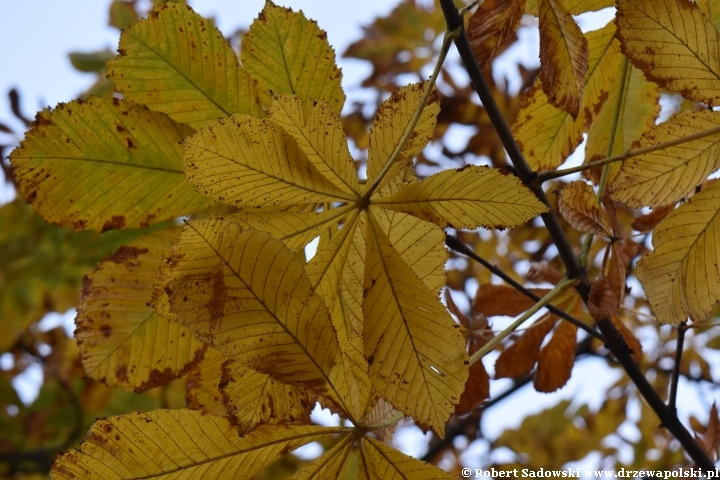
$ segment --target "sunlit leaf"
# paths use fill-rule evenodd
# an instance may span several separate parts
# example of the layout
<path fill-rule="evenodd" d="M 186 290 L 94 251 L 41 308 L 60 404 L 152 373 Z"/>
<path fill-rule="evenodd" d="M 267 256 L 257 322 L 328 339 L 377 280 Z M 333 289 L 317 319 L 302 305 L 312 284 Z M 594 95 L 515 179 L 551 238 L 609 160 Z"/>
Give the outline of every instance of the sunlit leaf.
<path fill-rule="evenodd" d="M 381 442 L 370 437 L 365 437 L 360 446 L 362 455 L 372 463 L 372 467 L 373 474 L 370 478 L 376 478 L 386 480 L 401 478 L 409 478 L 421 480 L 440 479 L 454 479 L 455 477 L 432 465 L 405 455 L 393 448 L 385 445 Z"/>
<path fill-rule="evenodd" d="M 604 235 L 608 238 L 612 233 L 612 225 L 610 219 L 605 211 L 601 208 L 596 195 L 592 187 L 584 181 L 577 181 L 569 184 L 564 187 L 559 198 L 559 210 L 564 220 L 568 222 L 572 227 L 580 231 L 597 235 Z"/>
<path fill-rule="evenodd" d="M 702 320 L 720 298 L 720 255 L 717 246 L 717 239 L 720 233 L 720 182 L 715 181 L 671 213 L 658 225 L 653 234 L 654 251 L 640 260 L 637 267 L 637 273 L 657 319 L 662 324 L 683 322 L 689 317 L 695 320 Z"/>
<path fill-rule="evenodd" d="M 559 0 L 540 0 L 539 7 L 541 71 L 540 76 L 545 94 L 552 105 L 566 111 L 575 119 L 579 114 L 588 67 L 588 43 L 571 15 Z"/>
<path fill-rule="evenodd" d="M 302 12 L 295 13 L 292 9 L 277 6 L 268 0 L 259 16 L 253 23 L 242 41 L 241 56 L 243 67 L 258 81 L 258 89 L 264 104 L 270 105 L 270 91 L 296 95 L 305 101 L 312 98 L 327 102 L 336 114 L 340 112 L 344 103 L 345 97 L 341 87 L 341 73 L 335 62 L 335 53 L 327 41 L 326 33 L 318 27 L 315 21 L 307 19 Z"/>
<path fill-rule="evenodd" d="M 612 198 L 638 208 L 644 206 L 657 207 L 665 205 L 689 194 L 714 171 L 720 168 L 720 133 L 667 148 L 623 161 L 621 169 L 611 186 Z M 720 127 L 720 113 L 711 111 L 681 113 L 648 131 L 637 144 L 638 148 L 674 140 L 706 130 Z"/>
<path fill-rule="evenodd" d="M 89 431 L 87 439 L 78 450 L 67 451 L 57 459 L 52 468 L 53 479 L 132 479 L 161 477 L 166 480 L 183 478 L 212 479 L 218 478 L 248 479 L 273 461 L 301 445 L 340 433 L 344 429 L 313 426 L 282 426 L 262 427 L 243 437 L 238 436 L 232 421 L 226 417 L 203 415 L 195 410 L 157 410 L 145 413 L 140 412 L 98 420 Z"/>
<path fill-rule="evenodd" d="M 209 206 L 213 203 L 192 190 L 182 171 L 182 149 L 177 143 L 192 130 L 173 121 L 165 115 L 122 100 L 93 98 L 87 101 L 61 104 L 54 110 L 39 113 L 35 124 L 19 148 L 13 151 L 10 158 L 15 168 L 15 178 L 19 189 L 46 220 L 78 230 L 89 229 L 98 231 L 143 227 L 182 215 L 187 215 Z"/>
<path fill-rule="evenodd" d="M 182 375 L 202 358 L 205 345 L 194 338 L 187 328 L 159 316 L 152 307 L 147 306 L 162 258 L 169 256 L 172 244 L 180 230 L 175 228 L 147 235 L 125 246 L 103 260 L 96 271 L 87 276 L 84 282 L 76 322 L 77 326 L 75 334 L 80 350 L 80 356 L 87 375 L 111 386 L 118 386 L 130 391 L 141 392 L 167 382 Z"/>
<path fill-rule="evenodd" d="M 713 104 L 720 102 L 720 57 L 718 49 L 718 32 L 710 20 L 703 15 L 697 5 L 689 0 L 618 0 L 618 12 L 616 21 L 618 26 L 618 37 L 621 41 L 623 53 L 628 56 L 636 67 L 643 71 L 647 79 L 668 90 L 679 93 L 688 99 Z"/>

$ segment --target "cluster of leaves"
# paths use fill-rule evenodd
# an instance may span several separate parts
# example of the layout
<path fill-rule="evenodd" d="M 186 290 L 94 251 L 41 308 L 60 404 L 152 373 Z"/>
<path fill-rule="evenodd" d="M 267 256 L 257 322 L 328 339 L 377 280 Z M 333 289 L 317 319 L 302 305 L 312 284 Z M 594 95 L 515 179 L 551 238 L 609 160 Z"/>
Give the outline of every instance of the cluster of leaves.
<path fill-rule="evenodd" d="M 436 170 L 440 162 L 422 151 L 435 138 L 446 156 L 466 162 L 484 155 L 494 167 L 506 168 L 504 151 L 488 115 L 446 65 L 439 73 L 440 96 L 431 82 L 399 86 L 401 75 L 419 72 L 441 52 L 426 47 L 446 29 L 442 12 L 403 1 L 386 19 L 378 19 L 345 55 L 371 60 L 374 68 L 364 85 L 392 93 L 369 119 L 362 104 L 340 119 L 345 100 L 335 56 L 322 30 L 302 14 L 268 3 L 242 39 L 239 57 L 214 25 L 182 4 L 161 3 L 138 23 L 133 2 L 113 2 L 114 21 L 123 25 L 118 57 L 110 60 L 91 96 L 40 113 L 21 146 L 10 155 L 17 188 L 47 221 L 83 232 L 54 229 L 46 248 L 74 266 L 106 256 L 83 283 L 75 335 L 84 372 L 98 383 L 145 395 L 186 375 L 187 408 L 132 413 L 96 421 L 79 449 L 63 453 L 53 465 L 54 478 L 143 478 L 157 475 L 249 478 L 293 449 L 316 440 L 329 446 L 325 454 L 300 468 L 295 477 L 453 478 L 388 446 L 395 424 L 406 416 L 442 439 L 450 415 L 474 412 L 489 396 L 490 375 L 481 361 L 467 361 L 492 339 L 492 317 L 521 315 L 536 303 L 509 286 L 490 283 L 490 272 L 454 258 L 446 280 L 445 229 L 514 228 L 510 231 L 458 232 L 460 239 L 514 280 L 559 285 L 563 269 L 547 230 L 528 220 L 553 209 L 564 219 L 563 229 L 594 279 L 587 306 L 575 291 L 562 292 L 553 305 L 585 325 L 609 317 L 632 350 L 634 360 L 661 374 L 671 351 L 644 352 L 633 331 L 643 320 L 635 312 L 649 306 L 660 324 L 706 320 L 720 296 L 717 240 L 718 184 L 706 178 L 715 170 L 720 129 L 715 118 L 718 34 L 711 20 L 715 2 L 619 0 L 616 22 L 583 35 L 572 16 L 611 5 L 607 0 L 485 0 L 469 18 L 467 30 L 474 51 L 529 166 L 549 180 L 571 172 L 557 170 L 587 134 L 585 180 L 547 183 L 558 199 L 547 206 L 515 176 L 494 168 L 467 165 L 418 178 L 416 165 Z M 561 466 L 594 450 L 617 460 L 618 449 L 599 446 L 622 423 L 632 392 L 624 379 L 598 412 L 575 411 L 585 430 L 569 419 L 563 403 L 498 438 L 492 446 L 513 448 L 524 467 Z M 597 354 L 602 348 L 578 340 L 578 326 L 550 312 L 505 345 L 494 366 L 494 378 L 532 379 L 537 391 L 553 392 L 567 383 L 578 355 Z M 492 81 L 492 60 L 514 41 L 524 13 L 539 17 L 540 73 L 521 70 L 526 90 L 517 98 Z M 8 289 L 10 314 L 21 323 L 0 328 L 24 328 L 47 311 L 71 306 L 66 287 L 43 275 L 43 285 L 29 291 L 53 300 L 43 308 Z M 643 439 L 633 444 L 636 464 L 644 466 L 648 449 L 670 452 L 657 467 L 683 463 L 682 452 L 656 431 L 647 407 L 640 422 Z M 637 264 L 647 300 L 627 291 L 633 258 L 647 250 L 633 238 L 652 231 L 655 250 Z M 445 292 L 451 316 L 438 298 L 444 285 L 463 292 L 472 277 L 480 284 L 467 314 Z M 681 112 L 656 126 L 661 88 L 684 95 Z M 679 371 L 699 381 L 712 381 L 706 360 L 689 350 Z M 312 426 L 308 415 L 318 401 L 347 420 L 339 427 Z M 454 123 L 475 128 L 464 149 L 453 148 L 444 136 Z M 706 428 L 695 421 L 705 451 L 717 450 L 717 413 Z M 103 73 L 103 52 L 72 61 Z M 109 246 L 95 258 L 83 257 L 84 244 L 98 241 Z M 319 237 L 317 253 L 307 262 L 304 247 Z M 17 201 L 7 215 L 23 215 L 28 209 Z M 368 153 L 354 162 L 350 145 Z M 190 216 L 183 227 L 171 223 L 178 216 Z M 548 288 L 533 288 L 535 298 L 548 294 Z M 667 386 L 669 376 L 664 374 L 655 386 Z"/>

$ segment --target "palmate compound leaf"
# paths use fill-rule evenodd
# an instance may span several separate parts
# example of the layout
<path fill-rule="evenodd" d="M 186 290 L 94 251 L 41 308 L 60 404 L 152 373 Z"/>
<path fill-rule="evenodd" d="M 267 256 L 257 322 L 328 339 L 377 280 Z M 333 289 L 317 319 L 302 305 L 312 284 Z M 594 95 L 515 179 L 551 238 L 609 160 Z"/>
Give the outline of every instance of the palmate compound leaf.
<path fill-rule="evenodd" d="M 223 117 L 238 113 L 261 115 L 261 109 L 255 82 L 239 64 L 236 54 L 222 34 L 212 22 L 199 16 L 190 7 L 172 2 L 163 2 L 150 12 L 149 17 L 124 29 L 121 35 L 118 58 L 108 62 L 108 76 L 118 90 L 127 99 L 168 115 L 176 121 L 187 124 L 197 129 Z"/>
<path fill-rule="evenodd" d="M 614 39 L 615 27 L 612 23 L 601 29 L 586 34 L 589 52 L 588 66 L 580 116 L 575 119 L 567 112 L 551 105 L 543 91 L 542 81 L 538 80 L 523 96 L 519 109 L 513 121 L 512 132 L 518 142 L 529 165 L 535 170 L 548 170 L 557 168 L 575 149 L 581 143 L 583 131 L 591 126 L 600 111 L 601 107 L 619 72 L 619 66 L 622 58 L 619 42 Z"/>
<path fill-rule="evenodd" d="M 87 375 L 110 386 L 121 387 L 129 391 L 141 392 L 167 382 L 182 375 L 202 358 L 206 345 L 193 337 L 188 329 L 157 314 L 155 310 L 147 305 L 152 295 L 154 282 L 163 258 L 169 255 L 172 244 L 179 233 L 179 227 L 148 234 L 125 246 L 103 260 L 95 271 L 85 278 L 79 304 L 75 335 L 80 351 L 80 358 Z"/>
<path fill-rule="evenodd" d="M 258 83 L 258 88 L 263 104 L 268 105 L 271 99 L 270 91 L 292 94 L 306 101 L 312 98 L 325 100 L 336 114 L 340 113 L 346 97 L 341 89 L 341 72 L 335 63 L 335 54 L 327 40 L 326 33 L 318 27 L 315 21 L 307 19 L 302 12 L 294 13 L 292 9 L 276 6 L 271 1 L 267 1 L 263 10 L 242 39 L 241 56 L 244 67 Z"/>
<path fill-rule="evenodd" d="M 276 425 L 259 427 L 247 435 L 239 438 L 233 421 L 229 418 L 202 414 L 196 411 L 181 409 L 131 413 L 99 420 L 92 426 L 79 450 L 70 450 L 60 455 L 52 466 L 51 479 L 75 479 L 92 480 L 158 478 L 165 480 L 184 479 L 249 479 L 270 463 L 298 447 L 317 440 L 329 439 L 334 435 L 349 431 L 342 427 L 292 426 Z"/>
<path fill-rule="evenodd" d="M 86 102 L 78 101 L 60 105 L 54 110 L 39 113 L 33 127 L 20 146 L 10 156 L 18 188 L 46 220 L 78 230 L 88 229 L 97 231 L 143 227 L 182 215 L 189 215 L 213 203 L 192 190 L 182 171 L 181 148 L 177 143 L 192 130 L 173 121 L 165 115 L 126 101 L 115 99 L 109 100 L 93 97 Z"/>
<path fill-rule="evenodd" d="M 540 0 L 539 8 L 540 48 L 541 65 L 540 76 L 545 94 L 552 105 L 567 112 L 574 118 L 579 115 L 588 68 L 588 42 L 571 15 L 559 0 Z"/>
<path fill-rule="evenodd" d="M 683 322 L 689 317 L 696 321 L 703 319 L 710 311 L 720 297 L 720 251 L 717 246 L 717 240 L 720 235 L 720 182 L 714 181 L 684 204 L 672 212 L 658 225 L 653 234 L 654 251 L 640 260 L 637 266 L 637 273 L 657 319 L 662 324 Z"/>
<path fill-rule="evenodd" d="M 718 40 L 718 32 L 710 20 L 702 14 L 695 2 L 688 0 L 618 0 L 618 10 L 616 21 L 618 28 L 618 37 L 621 41 L 623 53 L 629 57 L 633 64 L 643 72 L 648 80 L 655 82 L 661 87 L 681 94 L 687 99 L 716 105 L 720 100 L 720 46 Z"/>
<path fill-rule="evenodd" d="M 354 411 L 348 407 L 350 397 L 336 334 L 327 309 L 318 295 L 314 294 L 302 264 L 289 249 L 266 233 L 246 230 L 230 218 L 215 217 L 210 219 L 190 222 L 184 229 L 173 249 L 172 265 L 166 288 L 172 309 L 180 322 L 220 351 L 225 357 L 237 359 L 241 363 L 286 383 L 311 389 L 325 396 L 350 414 Z"/>
<path fill-rule="evenodd" d="M 637 208 L 644 206 L 654 208 L 668 204 L 688 195 L 714 171 L 720 168 L 720 133 L 636 157 L 624 161 L 619 173 L 609 188 L 612 198 Z M 641 138 L 636 146 L 640 148 L 673 140 L 720 126 L 720 113 L 711 111 L 680 113 L 666 122 L 656 125 Z"/>
<path fill-rule="evenodd" d="M 420 101 L 425 85 L 410 85 L 400 90 L 383 104 L 373 126 L 368 175 L 378 180 L 376 189 L 367 194 L 348 192 L 347 171 L 347 142 L 334 140 L 331 148 L 308 135 L 307 125 L 324 116 L 333 131 L 337 121 L 329 118 L 327 108 L 318 102 L 303 104 L 301 120 L 299 106 L 294 98 L 278 96 L 267 121 L 237 116 L 208 127 L 186 142 L 186 168 L 192 183 L 218 200 L 241 207 L 265 206 L 260 212 L 248 209 L 226 221 L 264 229 L 296 251 L 317 235 L 325 239 L 306 269 L 311 291 L 325 302 L 338 336 L 344 370 L 357 372 L 347 378 L 351 401 L 343 405 L 359 416 L 366 411 L 371 387 L 406 414 L 414 416 L 420 424 L 440 432 L 463 388 L 467 372 L 462 337 L 437 297 L 444 281 L 443 264 L 448 256 L 443 247 L 444 232 L 426 219 L 467 228 L 483 225 L 514 226 L 547 209 L 519 182 L 492 170 L 472 167 L 460 172 L 444 172 L 418 183 L 408 165 L 430 139 L 438 106 L 434 100 L 422 113 L 408 145 L 398 145 Z M 399 362 L 395 368 L 385 355 L 393 355 L 390 338 L 400 334 L 397 344 L 408 350 L 413 366 L 407 370 Z M 371 292 L 388 300 L 392 312 L 374 311 L 367 298 Z M 293 209 L 301 201 L 326 205 L 314 218 L 312 211 Z M 449 350 L 427 348 L 427 331 L 432 331 Z M 382 179 L 378 177 L 396 148 L 399 153 L 397 162 Z M 370 255 L 379 280 L 384 287 L 372 285 L 368 264 Z M 381 268 L 377 257 L 388 256 L 398 268 Z M 442 197 L 424 197 L 436 187 L 445 192 Z M 257 147 L 257 158 L 251 146 L 270 144 L 270 149 Z M 251 182 L 254 178 L 263 180 L 256 189 Z M 416 305 L 417 297 L 430 304 Z M 367 334 L 369 326 L 373 329 L 371 342 Z M 288 131 L 282 130 L 277 121 L 287 126 Z M 426 316 L 418 306 L 433 313 Z"/>

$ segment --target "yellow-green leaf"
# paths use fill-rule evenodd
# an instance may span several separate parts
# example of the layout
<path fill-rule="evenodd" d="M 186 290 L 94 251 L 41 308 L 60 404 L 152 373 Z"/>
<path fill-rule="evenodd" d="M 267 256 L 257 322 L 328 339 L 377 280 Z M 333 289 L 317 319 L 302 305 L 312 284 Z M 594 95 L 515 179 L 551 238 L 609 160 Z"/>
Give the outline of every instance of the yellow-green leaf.
<path fill-rule="evenodd" d="M 245 434 L 259 424 L 287 424 L 298 422 L 305 424 L 310 424 L 310 412 L 315 405 L 314 395 L 304 389 L 279 382 L 266 375 L 245 366 L 230 358 L 222 365 L 222 382 L 220 386 L 224 404 L 237 423 L 237 429 L 240 434 Z"/>
<path fill-rule="evenodd" d="M 295 448 L 317 440 L 321 440 L 346 431 L 347 429 L 312 426 L 264 426 L 240 438 L 231 419 L 181 409 L 140 412 L 98 420 L 89 430 L 86 441 L 82 443 L 79 450 L 70 450 L 60 455 L 52 467 L 51 478 L 92 480 L 158 478 L 165 480 L 188 479 L 249 479 L 266 466 Z"/>
<path fill-rule="evenodd" d="M 717 242 L 720 235 L 720 182 L 715 181 L 666 217 L 656 228 L 653 234 L 654 251 L 640 260 L 637 267 L 637 272 L 658 321 L 662 324 L 683 322 L 689 317 L 696 321 L 702 320 L 710 311 L 720 298 L 720 251 L 717 247 Z"/>
<path fill-rule="evenodd" d="M 566 111 L 574 118 L 578 116 L 580 109 L 588 66 L 588 43 L 571 15 L 559 0 L 540 0 L 539 9 L 540 47 L 541 66 L 540 75 L 544 91 L 552 105 Z"/>
<path fill-rule="evenodd" d="M 177 143 L 192 130 L 173 121 L 165 115 L 122 100 L 93 98 L 86 101 L 59 105 L 53 112 L 45 111 L 38 114 L 36 123 L 20 146 L 10 155 L 18 188 L 46 220 L 78 230 L 89 229 L 98 231 L 143 227 L 179 216 L 193 213 L 212 204 L 210 200 L 199 195 L 188 185 L 182 170 L 182 149 Z"/>
<path fill-rule="evenodd" d="M 327 103 L 312 100 L 312 106 L 304 109 L 302 100 L 295 96 L 278 94 L 269 107 L 269 113 L 273 121 L 280 126 L 295 139 L 299 146 L 322 175 L 347 194 L 358 196 L 361 189 L 357 180 L 356 169 L 348 148 L 348 144 L 340 121 L 337 115 Z"/>
<path fill-rule="evenodd" d="M 625 56 L 620 70 L 621 74 L 616 80 L 594 123 L 588 133 L 585 155 L 585 161 L 588 162 L 623 153 L 631 148 L 641 135 L 655 125 L 655 120 L 660 112 L 659 97 L 659 91 L 656 85 L 647 81 L 639 70 L 630 65 Z M 609 165 L 608 181 L 612 181 L 621 167 L 619 163 Z M 600 168 L 596 168 L 597 172 L 593 171 L 589 174 L 594 181 L 599 181 L 599 174 Z"/>
<path fill-rule="evenodd" d="M 86 372 L 89 376 L 110 386 L 121 387 L 129 391 L 141 392 L 167 382 L 184 374 L 193 365 L 201 360 L 205 345 L 194 338 L 187 328 L 159 316 L 152 307 L 147 306 L 153 291 L 153 285 L 163 258 L 169 255 L 172 244 L 179 232 L 179 227 L 149 234 L 119 249 L 116 253 L 105 258 L 100 264 L 97 270 L 86 277 L 78 307 L 77 326 L 75 334 L 80 350 L 80 357 Z"/>
<path fill-rule="evenodd" d="M 352 200 L 354 196 L 346 193 L 334 185 L 315 168 L 288 133 L 270 120 L 261 120 L 248 115 L 235 115 L 205 128 L 185 141 L 185 170 L 188 180 L 200 193 L 226 204 L 245 207 L 275 207 L 292 206 L 301 203 L 340 200 Z"/>
<path fill-rule="evenodd" d="M 391 447 L 383 444 L 384 443 L 367 436 L 363 438 L 360 448 L 362 456 L 372 464 L 371 468 L 374 474 L 369 477 L 385 480 L 400 479 L 426 480 L 437 479 L 455 479 L 456 477 L 434 466 L 420 460 L 410 457 Z"/>
<path fill-rule="evenodd" d="M 375 389 L 398 409 L 413 417 L 420 426 L 433 429 L 442 437 L 445 423 L 454 409 L 467 379 L 467 356 L 458 326 L 441 303 L 402 259 L 375 218 L 371 209 L 367 221 L 367 248 L 363 303 L 365 351 Z"/>
<path fill-rule="evenodd" d="M 208 20 L 201 17 L 189 7 L 171 2 L 163 2 L 149 13 L 149 17 L 124 29 L 120 39 L 119 58 L 108 62 L 108 76 L 125 98 L 166 114 L 177 121 L 199 129 L 220 118 L 237 113 L 246 113 L 260 116 L 262 112 L 254 80 L 240 67 L 236 54 L 218 29 Z"/>
<path fill-rule="evenodd" d="M 648 80 L 655 82 L 661 87 L 681 94 L 687 99 L 716 105 L 720 100 L 720 58 L 718 32 L 710 20 L 703 15 L 696 4 L 689 0 L 618 0 L 618 10 L 616 21 L 618 28 L 618 37 L 621 41 L 623 53 L 629 57 L 633 64 L 643 72 Z"/>
<path fill-rule="evenodd" d="M 649 206 L 653 208 L 668 204 L 691 193 L 695 187 L 703 182 L 708 175 L 720 167 L 720 133 L 625 160 L 619 173 L 610 188 L 612 198 L 634 207 Z M 681 113 L 649 130 L 638 143 L 638 148 L 674 140 L 706 130 L 720 127 L 720 113 L 711 111 Z"/>
<path fill-rule="evenodd" d="M 172 308 L 179 321 L 228 357 L 286 383 L 309 388 L 333 400 L 339 407 L 347 404 L 348 396 L 345 372 L 342 365 L 337 337 L 327 309 L 318 295 L 314 294 L 302 264 L 289 249 L 266 233 L 242 229 L 239 223 L 220 217 L 191 222 L 186 226 L 173 249 L 172 268 L 166 287 Z"/>
<path fill-rule="evenodd" d="M 335 113 L 339 114 L 346 99 L 341 87 L 341 73 L 335 62 L 335 53 L 327 41 L 326 33 L 318 27 L 315 21 L 307 19 L 302 12 L 295 13 L 292 9 L 276 6 L 271 1 L 267 1 L 263 10 L 242 39 L 241 56 L 244 68 L 257 80 L 262 102 L 268 106 L 271 100 L 270 91 L 296 95 L 304 101 L 312 98 L 328 102 Z"/>
<path fill-rule="evenodd" d="M 515 177 L 511 175 L 502 175 L 498 170 L 485 167 L 467 166 L 460 170 L 446 170 L 434 175 L 423 181 L 409 185 L 397 193 L 371 201 L 372 204 L 407 213 L 444 227 L 475 229 L 480 226 L 489 227 L 514 227 L 547 210 L 534 194 Z"/>
<path fill-rule="evenodd" d="M 372 184 L 377 178 L 390 159 L 393 153 L 399 146 L 400 141 L 408 127 L 425 91 L 426 84 L 410 84 L 393 93 L 379 108 L 374 119 L 370 134 L 370 149 L 368 155 L 367 173 L 368 185 Z M 439 97 L 433 91 L 409 139 L 402 148 L 394 164 L 384 178 L 380 186 L 385 184 L 401 172 L 425 147 L 432 137 L 437 115 L 440 109 Z"/>

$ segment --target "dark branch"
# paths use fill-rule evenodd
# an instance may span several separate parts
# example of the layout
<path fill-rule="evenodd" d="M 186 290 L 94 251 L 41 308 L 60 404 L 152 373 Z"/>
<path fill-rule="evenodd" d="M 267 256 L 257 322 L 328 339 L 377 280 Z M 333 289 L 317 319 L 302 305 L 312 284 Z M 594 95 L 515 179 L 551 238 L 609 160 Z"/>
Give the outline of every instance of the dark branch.
<path fill-rule="evenodd" d="M 677 411 L 676 406 L 677 393 L 680 370 L 683 351 L 685 334 L 687 330 L 687 323 L 685 322 L 679 324 L 677 329 L 676 352 L 669 395 L 668 408 L 675 412 Z"/>
<path fill-rule="evenodd" d="M 540 297 L 529 290 L 506 274 L 500 269 L 486 260 L 479 256 L 455 236 L 447 235 L 446 240 L 446 245 L 451 249 L 459 253 L 466 255 L 484 266 L 489 270 L 521 293 L 537 302 L 541 299 Z M 549 303 L 545 308 L 554 314 L 568 321 L 597 339 L 604 342 L 604 340 L 601 334 L 561 309 Z"/>
<path fill-rule="evenodd" d="M 449 30 L 460 29 L 460 34 L 455 37 L 455 44 L 473 85 L 520 178 L 537 196 L 539 200 L 549 205 L 547 198 L 539 182 L 535 182 L 537 176 L 527 164 L 500 111 L 486 83 L 481 70 L 475 58 L 466 33 L 462 19 L 452 0 L 439 0 Z M 598 326 L 606 341 L 606 345 L 623 367 L 642 395 L 661 420 L 663 426 L 667 428 L 681 443 L 690 457 L 702 468 L 709 470 L 714 469 L 714 464 L 679 420 L 672 410 L 667 407 L 646 379 L 633 359 L 632 354 L 621 334 L 607 317 L 598 320 Z M 559 253 L 569 278 L 579 276 L 581 280 L 576 289 L 586 304 L 590 287 L 586 273 L 580 266 L 571 246 L 554 212 L 550 211 L 541 215 Z"/>

